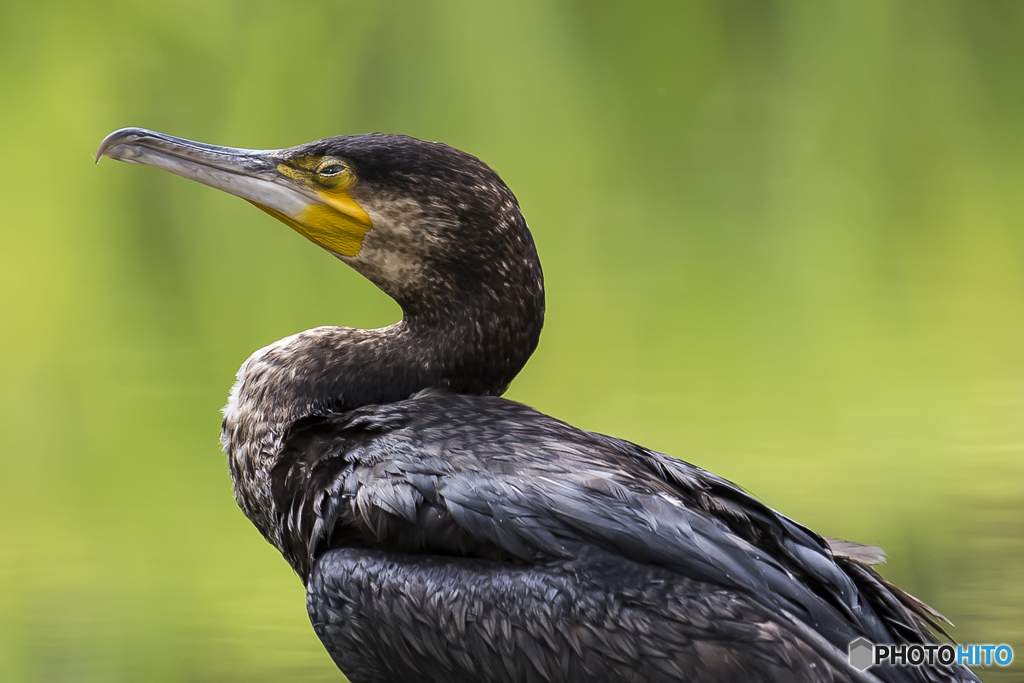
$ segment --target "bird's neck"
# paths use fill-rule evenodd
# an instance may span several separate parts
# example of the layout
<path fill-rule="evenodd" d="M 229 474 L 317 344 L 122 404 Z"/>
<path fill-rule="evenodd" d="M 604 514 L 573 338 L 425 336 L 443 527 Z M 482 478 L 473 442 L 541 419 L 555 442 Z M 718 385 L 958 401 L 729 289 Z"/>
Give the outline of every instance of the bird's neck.
<path fill-rule="evenodd" d="M 242 366 L 224 412 L 222 442 L 227 453 L 237 500 L 245 513 L 271 542 L 281 548 L 280 530 L 268 475 L 276 461 L 290 425 L 302 418 L 403 400 L 426 388 L 443 388 L 459 393 L 500 396 L 525 363 L 537 344 L 543 319 L 543 290 L 539 283 L 533 292 L 521 290 L 513 301 L 501 301 L 488 292 L 467 293 L 455 306 L 406 310 L 403 321 L 382 329 L 368 330 L 339 327 L 314 328 L 286 338 L 254 353 Z"/>

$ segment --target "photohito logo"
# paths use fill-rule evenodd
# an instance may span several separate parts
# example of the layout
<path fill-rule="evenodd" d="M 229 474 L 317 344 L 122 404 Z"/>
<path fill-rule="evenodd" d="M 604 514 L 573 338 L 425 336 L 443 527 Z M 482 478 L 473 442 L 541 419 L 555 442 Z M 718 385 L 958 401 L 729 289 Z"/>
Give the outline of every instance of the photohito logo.
<path fill-rule="evenodd" d="M 1013 662 L 1013 650 L 1008 644 L 962 645 L 938 644 L 887 645 L 877 645 L 864 638 L 858 638 L 849 644 L 849 662 L 854 668 L 863 671 L 875 665 L 886 663 L 896 666 L 916 666 L 936 664 L 951 665 L 955 663 L 971 666 L 992 665 L 1007 666 Z"/>

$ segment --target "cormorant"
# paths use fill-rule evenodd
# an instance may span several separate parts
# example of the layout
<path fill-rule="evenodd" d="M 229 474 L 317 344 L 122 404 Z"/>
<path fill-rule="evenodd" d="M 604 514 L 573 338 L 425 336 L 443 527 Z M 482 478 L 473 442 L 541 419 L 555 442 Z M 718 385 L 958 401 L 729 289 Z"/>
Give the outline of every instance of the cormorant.
<path fill-rule="evenodd" d="M 320 327 L 289 336 L 254 353 L 241 367 L 224 413 L 222 436 L 238 504 L 267 540 L 283 554 L 307 587 L 307 606 L 313 627 L 337 665 L 353 683 L 660 682 L 832 682 L 977 681 L 962 666 L 876 667 L 862 672 L 848 664 L 847 646 L 860 636 L 876 643 L 935 643 L 938 614 L 873 571 L 877 548 L 827 541 L 708 471 L 620 439 L 585 431 L 500 397 L 537 345 L 545 311 L 542 273 L 534 244 L 515 197 L 494 171 L 475 157 L 445 145 L 387 133 L 341 136 L 281 150 L 260 151 L 211 146 L 133 127 L 114 132 L 103 141 L 96 156 L 151 165 L 245 198 L 355 268 L 401 305 L 403 320 L 380 330 Z"/>

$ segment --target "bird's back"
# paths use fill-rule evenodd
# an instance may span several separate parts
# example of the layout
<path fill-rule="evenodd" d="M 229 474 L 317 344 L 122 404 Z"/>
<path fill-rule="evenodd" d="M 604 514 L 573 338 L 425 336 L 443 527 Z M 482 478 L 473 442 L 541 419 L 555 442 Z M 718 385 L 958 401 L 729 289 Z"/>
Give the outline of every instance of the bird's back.
<path fill-rule="evenodd" d="M 824 540 L 717 477 L 691 465 L 620 440 L 580 430 L 509 400 L 425 391 L 407 401 L 308 418 L 293 426 L 272 475 L 275 499 L 286 530 L 286 556 L 308 582 L 308 607 L 316 630 L 339 665 L 353 681 L 609 681 L 618 680 L 767 681 L 976 680 L 966 669 L 874 669 L 867 675 L 847 665 L 845 647 L 860 635 L 878 642 L 930 642 L 924 608 L 849 555 L 833 556 Z"/>

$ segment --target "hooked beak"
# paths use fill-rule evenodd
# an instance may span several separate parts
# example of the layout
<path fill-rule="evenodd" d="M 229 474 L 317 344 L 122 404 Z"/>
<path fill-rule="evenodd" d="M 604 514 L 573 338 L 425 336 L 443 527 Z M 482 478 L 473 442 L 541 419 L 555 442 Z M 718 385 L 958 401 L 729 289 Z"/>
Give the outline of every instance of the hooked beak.
<path fill-rule="evenodd" d="M 187 140 L 140 128 L 125 128 L 109 134 L 102 142 L 96 153 L 96 162 L 105 157 L 129 163 L 149 165 L 218 189 L 252 202 L 263 208 L 272 209 L 297 220 L 304 209 L 313 203 L 321 204 L 315 193 L 277 172 L 276 150 L 252 150 L 217 146 Z"/>
<path fill-rule="evenodd" d="M 107 135 L 96 152 L 96 162 L 105 157 L 125 162 L 153 166 L 245 199 L 291 227 L 309 239 L 339 256 L 350 257 L 359 254 L 364 233 L 372 226 L 370 218 L 358 203 L 343 192 L 323 192 L 304 185 L 280 171 L 288 150 L 253 150 L 218 146 L 187 140 L 140 128 L 125 128 Z"/>

